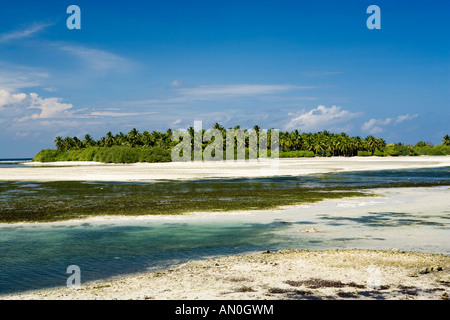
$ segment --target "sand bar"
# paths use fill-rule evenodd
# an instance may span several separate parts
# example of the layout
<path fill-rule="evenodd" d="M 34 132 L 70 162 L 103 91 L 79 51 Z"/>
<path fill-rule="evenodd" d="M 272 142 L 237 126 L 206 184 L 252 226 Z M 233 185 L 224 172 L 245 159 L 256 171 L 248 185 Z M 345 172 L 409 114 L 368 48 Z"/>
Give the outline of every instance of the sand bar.
<path fill-rule="evenodd" d="M 418 157 L 358 157 L 346 158 L 342 157 L 322 158 L 304 158 L 269 160 L 250 162 L 188 162 L 117 164 L 105 164 L 93 162 L 66 162 L 44 163 L 27 163 L 25 167 L 5 168 L 0 168 L 0 180 L 6 181 L 141 181 L 174 180 L 187 179 L 261 177 L 278 176 L 293 176 L 333 172 L 423 168 L 450 166 L 450 156 L 420 156 Z"/>

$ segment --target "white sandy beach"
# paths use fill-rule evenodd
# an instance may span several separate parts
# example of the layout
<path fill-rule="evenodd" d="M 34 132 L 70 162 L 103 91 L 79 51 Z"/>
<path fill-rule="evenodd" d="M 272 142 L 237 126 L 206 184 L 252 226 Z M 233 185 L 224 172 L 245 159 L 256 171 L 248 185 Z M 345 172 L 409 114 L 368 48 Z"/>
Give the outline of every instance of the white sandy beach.
<path fill-rule="evenodd" d="M 359 157 L 345 158 L 341 157 L 323 158 L 304 158 L 269 160 L 263 160 L 252 162 L 180 162 L 158 163 L 114 164 L 105 164 L 93 162 L 66 162 L 44 163 L 27 163 L 27 167 L 5 168 L 0 168 L 0 180 L 8 181 L 143 181 L 216 178 L 230 178 L 280 176 L 294 176 L 321 173 L 351 171 L 426 168 L 445 166 L 450 166 L 450 156 L 421 156 L 419 157 Z"/>

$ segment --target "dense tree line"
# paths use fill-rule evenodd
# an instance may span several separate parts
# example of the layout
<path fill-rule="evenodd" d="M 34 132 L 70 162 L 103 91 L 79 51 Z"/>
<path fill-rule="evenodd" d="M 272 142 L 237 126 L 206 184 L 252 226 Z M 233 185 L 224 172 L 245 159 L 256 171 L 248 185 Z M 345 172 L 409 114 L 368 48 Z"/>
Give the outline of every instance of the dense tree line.
<path fill-rule="evenodd" d="M 54 141 L 56 149 L 59 151 L 65 151 L 90 147 L 111 147 L 115 146 L 130 147 L 159 147 L 167 149 L 171 148 L 176 142 L 171 142 L 172 132 L 170 128 L 165 134 L 154 130 L 151 134 L 147 131 L 140 133 L 137 129 L 133 128 L 127 135 L 121 132 L 115 135 L 109 132 L 103 137 L 98 140 L 94 140 L 91 135 L 87 134 L 85 135 L 83 141 L 76 137 L 67 137 L 63 138 L 59 135 Z"/>
<path fill-rule="evenodd" d="M 153 162 L 170 161 L 170 150 L 180 142 L 171 140 L 173 131 L 169 128 L 166 132 L 152 131 L 140 132 L 135 128 L 126 134 L 122 132 L 114 135 L 110 132 L 97 140 L 87 133 L 81 141 L 78 137 L 65 137 L 57 136 L 54 142 L 56 150 L 51 149 L 43 150 L 35 157 L 35 161 L 77 161 L 81 160 L 90 161 L 94 160 L 104 162 Z M 290 132 L 284 131 L 278 132 L 279 157 L 342 156 L 364 156 L 443 155 L 450 155 L 450 138 L 448 134 L 444 136 L 442 144 L 436 146 L 422 141 L 413 146 L 400 143 L 392 144 L 387 144 L 384 139 L 370 135 L 364 138 L 358 136 L 352 137 L 344 133 L 331 133 L 325 130 L 317 133 L 308 133 L 295 130 Z M 226 147 L 227 129 L 216 122 L 212 128 L 219 130 L 222 134 L 224 151 Z M 196 131 L 191 126 L 188 130 L 191 140 L 191 145 L 194 149 Z M 267 146 L 270 150 L 272 129 L 263 132 L 267 135 Z M 234 146 L 249 149 L 249 140 L 248 135 L 243 145 L 237 146 L 237 139 Z M 258 137 L 263 131 L 259 126 L 255 125 L 252 129 Z M 202 140 L 202 150 L 211 142 Z M 239 125 L 228 129 L 240 129 Z M 247 135 L 250 130 L 243 130 Z M 203 135 L 207 130 L 202 130 Z"/>
<path fill-rule="evenodd" d="M 373 153 L 377 149 L 382 150 L 386 145 L 385 140 L 369 136 L 363 139 L 360 137 L 351 137 L 344 133 L 336 134 L 325 131 L 314 133 L 301 133 L 297 130 L 290 132 L 279 132 L 279 145 L 281 151 L 294 151 L 298 150 L 311 151 L 318 155 L 327 154 L 334 156 L 356 156 L 358 151 L 368 151 Z M 58 151 L 64 151 L 76 149 L 81 149 L 94 146 L 101 147 L 111 147 L 115 146 L 132 147 L 153 147 L 155 146 L 167 149 L 171 149 L 179 141 L 172 141 L 172 130 L 169 129 L 165 132 L 154 131 L 150 133 L 149 131 L 140 132 L 134 128 L 127 135 L 121 132 L 115 135 L 109 132 L 103 137 L 98 140 L 94 140 L 89 134 L 85 135 L 83 141 L 76 137 L 67 137 L 63 138 L 58 136 L 55 141 L 55 146 Z M 212 127 L 221 131 L 224 139 L 223 145 L 225 149 L 226 129 L 217 123 Z M 192 142 L 194 142 L 195 129 L 191 126 L 188 130 L 191 136 Z M 258 135 L 261 130 L 259 126 L 254 126 L 253 129 Z M 270 148 L 270 136 L 271 130 L 269 130 L 267 140 Z M 207 145 L 208 141 L 203 141 L 203 148 Z M 240 129 L 239 125 L 229 129 Z M 247 138 L 245 147 L 248 147 L 248 138 Z"/>

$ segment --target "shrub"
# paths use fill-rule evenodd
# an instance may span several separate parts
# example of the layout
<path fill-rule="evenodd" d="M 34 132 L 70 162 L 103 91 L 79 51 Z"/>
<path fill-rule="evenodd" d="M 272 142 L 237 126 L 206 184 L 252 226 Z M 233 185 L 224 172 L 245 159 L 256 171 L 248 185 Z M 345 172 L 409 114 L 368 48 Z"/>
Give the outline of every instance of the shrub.
<path fill-rule="evenodd" d="M 109 163 L 125 163 L 148 162 L 167 162 L 171 161 L 171 151 L 158 147 L 138 148 L 115 146 L 116 147 L 104 148 L 99 148 L 93 156 L 93 160 L 100 162 Z M 95 152 L 91 152 L 90 155 L 91 155 Z"/>
<path fill-rule="evenodd" d="M 413 147 L 409 146 L 405 146 L 400 143 L 396 143 L 398 144 L 390 144 L 386 146 L 385 151 L 385 155 L 390 156 L 412 156 L 417 155 Z"/>
<path fill-rule="evenodd" d="M 279 153 L 279 157 L 282 158 L 289 158 L 308 157 L 315 157 L 315 153 L 313 151 L 301 150 L 296 150 L 294 151 L 280 151 Z"/>
<path fill-rule="evenodd" d="M 163 148 L 157 147 L 153 147 L 151 148 L 143 148 L 139 150 L 139 161 L 142 162 L 170 162 L 171 160 L 171 152 L 168 150 Z"/>
<path fill-rule="evenodd" d="M 80 161 L 93 161 L 95 157 L 95 155 L 101 150 L 105 148 L 95 147 L 89 147 L 83 150 L 82 150 L 79 156 L 80 157 Z"/>
<path fill-rule="evenodd" d="M 422 155 L 450 155 L 450 146 L 443 145 L 429 146 L 422 146 L 420 147 L 416 145 L 414 148 L 414 150 L 417 154 Z"/>
<path fill-rule="evenodd" d="M 377 148 L 374 152 L 374 156 L 378 156 L 382 157 L 385 156 L 385 153 Z"/>
<path fill-rule="evenodd" d="M 388 156 L 398 156 L 399 154 L 398 150 L 396 150 L 395 146 L 391 144 L 392 145 L 387 145 L 385 149 L 385 155 Z"/>
<path fill-rule="evenodd" d="M 360 157 L 367 156 L 372 156 L 372 152 L 368 151 L 358 151 L 357 154 L 357 156 L 362 156 Z"/>
<path fill-rule="evenodd" d="M 59 153 L 57 150 L 51 149 L 43 149 L 45 150 L 41 150 L 38 154 L 36 154 L 32 161 L 41 162 L 50 162 L 57 161 L 56 159 Z"/>

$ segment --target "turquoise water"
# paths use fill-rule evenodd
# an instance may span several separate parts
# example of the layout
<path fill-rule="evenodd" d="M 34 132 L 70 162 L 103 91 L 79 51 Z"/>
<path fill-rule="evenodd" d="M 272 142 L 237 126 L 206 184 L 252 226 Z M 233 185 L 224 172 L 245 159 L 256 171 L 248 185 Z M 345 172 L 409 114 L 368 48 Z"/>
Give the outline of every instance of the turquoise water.
<path fill-rule="evenodd" d="M 297 225 L 302 228 L 311 226 L 309 221 L 288 222 L 276 219 L 268 222 L 258 223 L 229 218 L 225 220 L 210 220 L 206 222 L 199 219 L 172 221 L 154 219 L 150 221 L 124 222 L 113 224 L 47 224 L 23 225 L 0 227 L 0 294 L 10 293 L 56 286 L 65 286 L 68 275 L 65 271 L 69 265 L 78 265 L 81 270 L 82 283 L 93 280 L 163 268 L 190 260 L 244 253 L 287 248 L 306 248 L 310 249 L 341 248 L 342 239 L 331 240 L 324 236 L 305 236 L 301 233 L 287 232 Z M 274 185 L 297 183 L 340 186 L 344 185 L 363 186 L 370 184 L 393 185 L 406 182 L 420 184 L 425 182 L 435 185 L 450 185 L 450 168 L 439 168 L 435 169 L 397 170 L 370 172 L 359 172 L 303 177 L 283 177 L 263 178 Z M 318 218 L 339 228 L 339 224 L 347 226 L 353 224 L 362 224 L 359 220 L 340 218 L 334 222 L 331 211 L 329 216 Z M 388 228 L 393 226 L 382 224 L 373 225 L 375 218 L 369 215 L 370 228 Z M 448 224 L 441 224 L 432 226 L 448 232 Z M 381 215 L 377 221 L 386 220 L 387 216 Z M 448 213 L 444 212 L 442 219 L 448 219 Z M 235 184 L 240 179 L 231 179 Z M 370 241 L 381 241 L 375 238 Z"/>
<path fill-rule="evenodd" d="M 5 227 L 0 229 L 0 293 L 5 293 L 56 286 L 64 286 L 69 275 L 65 273 L 68 266 L 74 264 L 80 267 L 83 281 L 101 279 L 120 274 L 126 274 L 167 267 L 173 264 L 190 260 L 256 251 L 281 249 L 288 239 L 273 236 L 273 231 L 285 227 L 284 223 L 254 224 L 230 223 L 213 224 L 195 223 L 158 223 L 144 222 L 139 225 L 97 225 L 85 224 L 74 226 Z"/>

